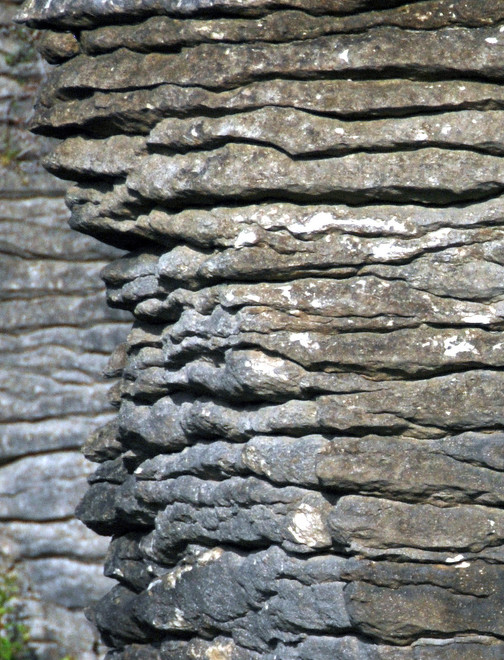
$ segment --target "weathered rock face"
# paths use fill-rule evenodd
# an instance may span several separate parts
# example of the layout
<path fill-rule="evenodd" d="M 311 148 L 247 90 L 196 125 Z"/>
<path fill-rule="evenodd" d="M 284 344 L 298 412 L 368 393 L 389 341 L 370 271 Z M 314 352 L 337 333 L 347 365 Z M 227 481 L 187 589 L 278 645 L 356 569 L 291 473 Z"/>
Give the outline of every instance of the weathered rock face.
<path fill-rule="evenodd" d="M 113 535 L 105 570 L 120 583 L 95 607 L 93 617 L 116 660 L 223 658 L 234 660 L 489 660 L 503 657 L 504 537 L 503 423 L 504 217 L 503 7 L 501 2 L 321 0 L 143 0 L 28 2 L 20 16 L 34 26 L 51 27 L 42 47 L 51 61 L 61 63 L 45 87 L 33 125 L 41 134 L 68 137 L 44 161 L 51 172 L 76 182 L 67 195 L 74 227 L 132 252 L 104 269 L 110 305 L 131 311 L 136 319 L 128 340 L 112 355 L 111 370 L 121 374 L 119 417 L 91 437 L 85 453 L 100 464 L 77 513 L 97 533 Z"/>
<path fill-rule="evenodd" d="M 59 660 L 66 655 L 81 660 L 96 660 L 100 655 L 98 636 L 84 617 L 83 608 L 111 589 L 111 582 L 101 575 L 107 540 L 98 537 L 74 518 L 74 509 L 87 487 L 86 477 L 92 471 L 79 450 L 90 431 L 113 417 L 106 393 L 109 385 L 101 376 L 109 354 L 127 333 L 126 313 L 105 308 L 99 271 L 120 252 L 89 237 L 73 235 L 67 225 L 68 212 L 63 197 L 66 185 L 45 172 L 39 161 L 54 145 L 51 141 L 31 135 L 25 127 L 45 68 L 27 31 L 11 23 L 18 6 L 4 0 L 0 5 L 0 365 L 2 380 L 0 394 L 0 572 L 7 566 L 16 570 L 25 620 L 38 660 Z"/>

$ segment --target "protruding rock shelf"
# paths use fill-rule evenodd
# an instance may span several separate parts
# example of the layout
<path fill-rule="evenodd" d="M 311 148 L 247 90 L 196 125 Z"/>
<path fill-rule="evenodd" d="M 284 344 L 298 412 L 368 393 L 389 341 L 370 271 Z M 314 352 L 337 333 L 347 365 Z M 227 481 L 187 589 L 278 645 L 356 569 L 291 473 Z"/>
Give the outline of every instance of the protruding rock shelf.
<path fill-rule="evenodd" d="M 53 0 L 28 0 L 20 18 L 31 25 L 50 29 L 40 47 L 50 61 L 60 63 L 45 87 L 32 126 L 42 134 L 67 138 L 44 161 L 50 171 L 75 183 L 67 195 L 74 227 L 132 252 L 104 269 L 110 305 L 131 311 L 136 319 L 127 341 L 112 355 L 110 371 L 123 376 L 115 394 L 121 401 L 118 417 L 90 438 L 85 453 L 99 464 L 77 514 L 97 533 L 113 535 L 104 571 L 119 583 L 94 609 L 93 618 L 110 648 L 109 660 L 496 660 L 504 657 L 504 444 L 504 242 L 504 11 L 501 2 L 322 0 Z"/>

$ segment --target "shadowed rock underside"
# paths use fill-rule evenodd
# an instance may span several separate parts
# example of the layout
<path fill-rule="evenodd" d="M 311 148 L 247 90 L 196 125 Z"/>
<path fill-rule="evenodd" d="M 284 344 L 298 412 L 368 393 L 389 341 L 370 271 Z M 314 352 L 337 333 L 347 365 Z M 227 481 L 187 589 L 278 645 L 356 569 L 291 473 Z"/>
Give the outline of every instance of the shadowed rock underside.
<path fill-rule="evenodd" d="M 94 609 L 93 617 L 111 649 L 109 660 L 201 659 L 248 660 L 495 660 L 504 656 L 503 452 L 504 188 L 504 10 L 501 2 L 427 0 L 418 2 L 351 0 L 81 0 L 45 2 L 30 0 L 20 16 L 34 26 L 51 27 L 41 46 L 46 58 L 59 64 L 43 90 L 33 126 L 41 134 L 67 137 L 44 162 L 52 173 L 75 182 L 67 196 L 74 227 L 131 252 L 104 269 L 110 305 L 131 311 L 136 319 L 127 341 L 113 354 L 110 371 L 121 375 L 119 415 L 90 439 L 85 452 L 100 465 L 77 512 L 99 534 L 113 534 L 104 572 L 119 583 Z"/>

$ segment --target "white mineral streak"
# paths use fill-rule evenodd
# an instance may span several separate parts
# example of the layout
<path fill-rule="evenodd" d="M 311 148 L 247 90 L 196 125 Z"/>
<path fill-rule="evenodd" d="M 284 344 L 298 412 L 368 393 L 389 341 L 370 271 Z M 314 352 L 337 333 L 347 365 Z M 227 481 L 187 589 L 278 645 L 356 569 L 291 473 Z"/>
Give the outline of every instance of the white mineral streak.
<path fill-rule="evenodd" d="M 496 321 L 495 317 L 490 315 L 480 314 L 471 314 L 463 317 L 462 319 L 465 323 L 469 323 L 486 325 Z"/>
<path fill-rule="evenodd" d="M 238 249 L 242 247 L 254 245 L 258 239 L 257 235 L 254 231 L 250 230 L 243 230 L 237 237 L 233 246 Z"/>
<path fill-rule="evenodd" d="M 456 338 L 446 338 L 444 341 L 444 346 L 445 350 L 444 354 L 449 357 L 454 357 L 461 353 L 470 353 L 479 354 L 479 352 L 474 345 L 469 342 L 464 340 L 460 341 Z"/>
<path fill-rule="evenodd" d="M 330 545 L 331 541 L 331 537 L 328 531 L 324 520 L 320 512 L 312 506 L 306 503 L 302 503 L 292 517 L 288 530 L 297 542 L 312 548 Z"/>
<path fill-rule="evenodd" d="M 188 624 L 185 619 L 183 610 L 175 606 L 174 616 L 167 620 L 165 624 L 167 628 L 171 628 L 183 630 L 188 628 Z"/>
<path fill-rule="evenodd" d="M 460 554 L 459 553 L 458 555 L 451 557 L 446 558 L 445 562 L 449 564 L 456 563 L 458 563 L 464 560 L 464 555 Z"/>
<path fill-rule="evenodd" d="M 293 303 L 294 301 L 293 297 L 291 293 L 292 289 L 292 285 L 285 285 L 280 287 L 279 288 L 282 296 L 286 298 L 288 302 Z"/>
<path fill-rule="evenodd" d="M 393 242 L 383 241 L 372 247 L 372 255 L 375 259 L 382 260 L 386 261 L 392 259 L 403 258 L 407 252 L 404 247 Z"/>
<path fill-rule="evenodd" d="M 347 63 L 349 63 L 349 49 L 346 49 L 340 53 L 338 58 Z"/>
<path fill-rule="evenodd" d="M 328 212 L 319 212 L 307 217 L 305 221 L 288 225 L 288 230 L 294 234 L 311 234 L 323 231 L 328 228 L 333 226 L 337 226 L 338 220 L 334 215 Z"/>
<path fill-rule="evenodd" d="M 182 563 L 174 569 L 165 574 L 162 578 L 154 580 L 149 586 L 149 588 L 155 584 L 159 584 L 161 580 L 165 586 L 173 589 L 184 574 L 189 572 L 199 565 L 205 565 L 218 560 L 222 556 L 223 550 L 219 547 L 217 547 L 200 553 L 195 556 L 194 563 Z"/>
<path fill-rule="evenodd" d="M 285 367 L 285 361 L 277 358 L 270 358 L 262 353 L 258 353 L 253 360 L 246 360 L 243 365 L 251 369 L 258 374 L 262 374 L 270 378 L 288 381 L 289 379 L 289 375 L 281 372 Z"/>
<path fill-rule="evenodd" d="M 176 584 L 183 574 L 189 572 L 193 570 L 194 566 L 190 564 L 182 564 L 175 569 L 171 571 L 165 575 L 165 583 L 167 587 L 171 588 L 175 588 Z M 149 588 L 156 584 L 160 582 L 156 580 L 150 583 Z"/>
<path fill-rule="evenodd" d="M 205 650 L 205 660 L 232 660 L 233 656 L 234 646 L 231 642 L 229 643 L 221 643 L 215 644 L 211 646 Z"/>
<path fill-rule="evenodd" d="M 312 339 L 309 333 L 290 333 L 290 341 L 299 343 L 303 348 L 316 350 L 320 348 L 320 344 Z"/>

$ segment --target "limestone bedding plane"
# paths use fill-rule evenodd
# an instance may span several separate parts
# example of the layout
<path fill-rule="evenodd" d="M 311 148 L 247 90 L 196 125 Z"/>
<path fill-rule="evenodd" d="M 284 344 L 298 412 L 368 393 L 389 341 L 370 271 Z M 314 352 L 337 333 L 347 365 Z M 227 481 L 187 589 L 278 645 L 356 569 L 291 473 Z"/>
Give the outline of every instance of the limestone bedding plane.
<path fill-rule="evenodd" d="M 504 596 L 504 403 L 504 157 L 504 13 L 500 2 L 321 0 L 111 0 L 27 1 L 19 19 L 46 30 L 39 47 L 56 66 L 43 91 L 31 127 L 44 135 L 66 137 L 43 161 L 51 172 L 74 183 L 67 193 L 72 227 L 130 252 L 103 269 L 109 304 L 134 314 L 133 330 L 112 355 L 108 372 L 122 376 L 112 395 L 120 401 L 119 414 L 89 438 L 84 453 L 98 464 L 77 515 L 97 533 L 112 536 L 104 572 L 119 584 L 95 606 L 91 615 L 109 648 L 109 660 L 212 660 L 496 660 L 504 655 L 502 603 Z"/>
<path fill-rule="evenodd" d="M 95 534 L 74 517 L 74 510 L 86 489 L 90 466 L 79 450 L 89 432 L 112 418 L 114 413 L 106 396 L 109 388 L 102 375 L 112 349 L 125 338 L 130 326 L 127 313 L 106 308 L 99 272 L 111 259 L 120 257 L 121 252 L 88 236 L 77 236 L 67 225 L 69 213 L 64 201 L 66 184 L 45 172 L 40 161 L 54 146 L 54 141 L 30 134 L 26 127 L 40 83 L 49 71 L 36 51 L 37 34 L 13 23 L 20 1 L 4 0 L 0 4 L 0 470 L 0 582 L 3 593 L 5 574 L 13 570 L 17 579 L 19 614 L 28 634 L 30 651 L 17 653 L 5 640 L 5 608 L 0 607 L 0 656 L 59 660 L 64 657 L 82 660 L 99 660 L 104 652 L 98 635 L 84 616 L 84 609 L 114 585 L 101 572 L 109 540 Z"/>

